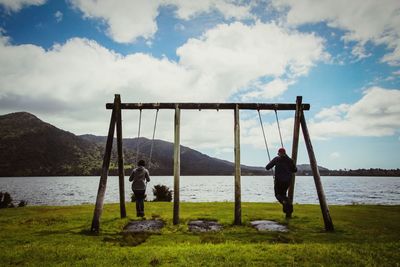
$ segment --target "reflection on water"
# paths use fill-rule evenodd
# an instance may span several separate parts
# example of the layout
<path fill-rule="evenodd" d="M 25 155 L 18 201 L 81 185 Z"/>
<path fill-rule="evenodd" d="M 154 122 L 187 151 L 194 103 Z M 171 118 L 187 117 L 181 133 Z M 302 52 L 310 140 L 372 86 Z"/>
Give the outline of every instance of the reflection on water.
<path fill-rule="evenodd" d="M 97 177 L 34 177 L 0 178 L 0 191 L 8 191 L 15 201 L 28 200 L 28 205 L 75 205 L 85 203 L 95 203 L 99 180 Z M 400 205 L 400 177 L 323 177 L 322 181 L 327 199 L 329 204 L 351 204 L 355 203 L 370 204 L 381 204 Z M 230 176 L 183 176 L 180 182 L 180 201 L 195 202 L 228 201 L 234 201 L 234 178 Z M 275 202 L 272 176 L 243 176 L 242 180 L 242 202 Z M 304 203 L 315 204 L 319 202 L 312 177 L 304 176 L 296 178 L 295 195 L 295 203 Z M 105 199 L 106 203 L 119 202 L 118 176 L 110 176 L 108 180 Z M 151 189 L 155 184 L 163 184 L 173 189 L 173 177 L 165 176 L 153 177 L 147 189 L 148 200 L 152 200 L 154 196 Z M 127 202 L 130 198 L 131 188 L 127 176 L 125 187 Z"/>

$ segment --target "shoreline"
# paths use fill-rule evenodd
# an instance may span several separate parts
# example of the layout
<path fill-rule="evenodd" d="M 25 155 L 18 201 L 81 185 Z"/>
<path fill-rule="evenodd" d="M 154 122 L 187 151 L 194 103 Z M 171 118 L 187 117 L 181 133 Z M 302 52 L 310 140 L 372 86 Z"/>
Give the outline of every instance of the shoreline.
<path fill-rule="evenodd" d="M 355 206 L 370 207 L 400 207 L 400 203 L 398 204 L 371 204 L 365 203 L 343 204 L 328 204 L 329 208 L 332 207 L 351 207 Z M 33 207 L 48 208 L 57 208 L 78 207 L 84 207 L 91 206 L 95 207 L 95 202 L 91 203 L 86 203 L 67 205 L 30 205 L 28 201 L 28 205 L 24 207 L 14 207 L 20 209 L 28 207 L 29 208 Z M 186 201 L 182 201 L 179 203 L 190 204 L 188 205 L 207 204 L 213 205 L 224 204 L 230 204 L 234 205 L 234 202 L 226 201 L 213 201 L 209 202 L 205 201 L 192 202 Z M 278 202 L 241 202 L 241 204 L 248 205 L 277 205 L 277 207 L 281 207 L 281 204 Z M 305 206 L 321 206 L 317 203 L 294 203 L 293 205 L 298 207 Z M 111 206 L 118 205 L 119 207 L 119 202 L 108 202 L 103 204 L 105 206 Z M 168 203 L 173 204 L 173 202 L 144 201 L 147 203 Z M 125 204 L 130 205 L 135 202 L 126 201 Z"/>
<path fill-rule="evenodd" d="M 0 180 L 2 178 L 18 178 L 41 177 L 100 177 L 100 175 L 71 175 L 67 174 L 69 175 L 43 175 L 21 176 L 0 176 Z M 321 178 L 322 177 L 395 177 L 400 178 L 400 174 L 398 175 L 348 175 L 324 174 L 320 173 Z M 230 176 L 234 176 L 234 174 L 215 174 L 210 175 L 198 174 L 192 174 L 188 175 L 184 174 L 185 175 L 180 175 L 180 177 L 207 177 Z M 241 176 L 243 177 L 262 176 L 272 176 L 272 174 L 242 174 Z M 173 174 L 169 174 L 165 175 L 157 174 L 153 175 L 153 174 L 150 176 L 159 177 L 173 177 Z M 300 175 L 296 175 L 296 178 L 301 177 L 311 177 L 314 175 L 308 175 L 302 174 Z M 117 174 L 111 174 L 107 176 L 110 177 L 116 177 L 119 175 Z M 125 173 L 125 177 L 129 177 L 130 176 Z"/>

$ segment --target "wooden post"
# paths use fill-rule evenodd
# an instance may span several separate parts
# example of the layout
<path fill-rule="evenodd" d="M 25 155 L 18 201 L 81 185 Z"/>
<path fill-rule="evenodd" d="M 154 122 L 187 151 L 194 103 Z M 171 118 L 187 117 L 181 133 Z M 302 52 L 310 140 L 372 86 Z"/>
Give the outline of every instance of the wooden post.
<path fill-rule="evenodd" d="M 322 185 L 319 171 L 316 159 L 312 145 L 306 122 L 303 111 L 300 111 L 300 119 L 302 130 L 310 161 L 311 168 L 313 173 L 314 179 L 315 184 L 318 196 L 323 217 L 326 231 L 334 231 L 333 223 L 329 212 L 329 208 L 327 204 L 324 191 Z"/>
<path fill-rule="evenodd" d="M 122 144 L 122 126 L 121 103 L 121 99 L 119 94 L 116 94 L 115 97 L 116 101 L 115 102 L 116 120 L 117 142 L 118 165 L 119 183 L 120 206 L 120 214 L 121 218 L 125 218 L 126 216 L 125 197 L 125 185 L 124 181 L 125 177 L 124 168 L 123 149 Z"/>
<path fill-rule="evenodd" d="M 302 98 L 301 96 L 297 96 L 296 101 L 296 107 L 294 125 L 293 139 L 292 146 L 292 157 L 291 157 L 295 165 L 296 165 L 297 161 L 298 147 L 299 141 L 300 121 L 301 108 L 302 102 Z M 292 177 L 292 178 L 288 192 L 288 196 L 289 198 L 291 203 L 293 203 L 294 194 L 295 180 L 296 175 L 293 172 Z"/>
<path fill-rule="evenodd" d="M 174 129 L 174 197 L 173 218 L 173 224 L 175 225 L 179 224 L 179 193 L 180 171 L 180 110 L 177 104 L 175 108 Z"/>
<path fill-rule="evenodd" d="M 102 170 L 98 190 L 96 201 L 93 218 L 91 228 L 91 232 L 99 233 L 100 223 L 100 218 L 102 213 L 105 193 L 106 187 L 109 168 L 113 141 L 115 128 L 115 120 L 116 122 L 115 115 L 115 107 L 112 111 L 109 128 L 107 140 L 103 159 Z M 115 99 L 114 102 L 115 105 Z"/>
<path fill-rule="evenodd" d="M 238 105 L 236 105 L 234 112 L 234 148 L 235 170 L 235 201 L 234 224 L 236 225 L 240 225 L 241 223 L 241 177 L 240 154 L 240 131 L 239 110 Z"/>

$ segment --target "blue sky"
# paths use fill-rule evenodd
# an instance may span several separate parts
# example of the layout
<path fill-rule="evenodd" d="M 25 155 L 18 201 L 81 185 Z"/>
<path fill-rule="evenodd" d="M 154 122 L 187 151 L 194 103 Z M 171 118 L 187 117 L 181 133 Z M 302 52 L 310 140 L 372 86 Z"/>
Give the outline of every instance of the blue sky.
<path fill-rule="evenodd" d="M 297 95 L 303 95 L 303 101 L 312 104 L 306 115 L 319 165 L 334 169 L 353 168 L 400 168 L 400 133 L 400 5 L 398 1 L 323 1 L 265 0 L 243 1 L 218 0 L 198 1 L 168 0 L 159 1 L 53 0 L 0 0 L 0 113 L 28 111 L 61 128 L 77 134 L 90 133 L 105 136 L 110 113 L 104 107 L 104 103 L 112 101 L 114 93 L 120 93 L 124 102 L 294 102 Z M 200 112 L 185 111 L 182 117 L 182 144 L 227 160 L 233 160 L 233 117 L 231 112 L 204 111 Z M 249 165 L 265 165 L 267 159 L 257 114 L 250 111 L 241 111 L 242 163 Z M 263 112 L 263 118 L 272 152 L 280 148 L 274 113 Z M 165 111 L 161 115 L 156 138 L 172 141 L 173 136 L 173 112 Z M 293 112 L 279 112 L 285 145 L 290 155 L 293 118 Z M 125 111 L 124 115 L 124 137 L 134 137 L 137 130 L 138 111 Z M 154 111 L 145 111 L 144 115 L 143 135 L 150 138 Z M 299 163 L 307 163 L 307 155 L 302 141 L 300 145 Z"/>

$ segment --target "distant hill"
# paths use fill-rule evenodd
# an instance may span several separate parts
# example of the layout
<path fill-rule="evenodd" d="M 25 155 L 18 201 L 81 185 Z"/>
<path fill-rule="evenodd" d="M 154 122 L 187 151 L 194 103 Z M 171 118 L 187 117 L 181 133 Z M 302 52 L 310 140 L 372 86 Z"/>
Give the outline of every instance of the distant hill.
<path fill-rule="evenodd" d="M 41 120 L 34 115 L 26 112 L 18 112 L 0 116 L 0 177 L 11 176 L 63 176 L 74 175 L 78 176 L 95 175 L 100 175 L 106 138 L 105 136 L 84 135 L 78 136 L 58 128 Z M 234 175 L 234 163 L 211 157 L 185 146 L 181 146 L 181 175 Z M 155 139 L 151 168 L 152 175 L 173 175 L 173 143 Z M 320 174 L 324 176 L 393 176 L 400 177 L 400 169 L 387 170 L 383 169 L 332 170 L 319 166 Z M 128 138 L 123 140 L 123 145 L 125 164 L 125 173 L 129 174 L 137 159 L 136 154 L 138 138 Z M 268 175 L 273 173 L 265 171 L 264 166 L 254 167 L 241 165 L 242 175 Z M 151 140 L 144 138 L 139 138 L 140 149 L 139 158 L 148 160 L 151 144 Z M 117 175 L 116 141 L 114 142 L 111 159 L 109 175 Z M 309 164 L 299 164 L 297 175 L 313 175 Z"/>
<path fill-rule="evenodd" d="M 214 158 L 185 146 L 181 146 L 181 175 L 233 175 L 234 171 L 234 164 L 228 161 Z M 173 175 L 173 143 L 160 140 L 154 140 L 153 149 L 151 169 L 152 173 L 158 175 Z M 139 139 L 139 157 L 148 161 L 151 148 L 151 140 L 144 138 L 127 138 L 123 140 L 123 144 L 125 159 L 125 163 L 132 163 L 136 162 L 137 143 Z M 241 165 L 243 175 L 266 175 L 268 172 L 262 167 L 253 167 Z M 103 136 L 85 135 L 81 135 L 80 137 L 104 147 L 107 137 Z M 116 154 L 115 147 L 113 154 Z"/>
<path fill-rule="evenodd" d="M 100 175 L 106 137 L 90 135 L 77 136 L 69 132 L 62 130 L 43 121 L 28 112 L 18 112 L 0 116 L 0 176 L 41 176 L 64 175 Z M 181 146 L 181 175 L 233 175 L 234 167 L 233 163 L 208 156 L 185 146 Z M 173 168 L 173 143 L 155 139 L 151 169 L 153 175 L 171 175 Z M 127 174 L 133 166 L 132 163 L 136 162 L 136 148 L 138 139 L 123 139 L 123 147 Z M 140 138 L 140 158 L 147 159 L 150 151 L 151 141 L 145 138 Z M 242 166 L 242 175 L 262 175 L 268 173 L 261 167 Z M 110 174 L 116 174 L 116 143 L 114 143 L 110 170 Z"/>
<path fill-rule="evenodd" d="M 32 114 L 25 112 L 18 112 L 0 116 L 0 176 L 19 176 L 74 175 L 78 174 L 85 175 L 92 175 L 101 164 L 101 156 L 103 152 L 102 148 L 92 142 L 86 140 L 66 131 L 57 128 L 41 120 Z"/>
<path fill-rule="evenodd" d="M 311 166 L 308 164 L 298 164 L 297 166 L 298 172 L 303 172 L 301 173 L 307 172 L 311 172 Z M 329 171 L 329 169 L 319 166 L 318 167 L 320 172 L 325 171 Z"/>
<path fill-rule="evenodd" d="M 25 112 L 18 112 L 0 116 L 0 176 L 42 176 L 65 175 L 99 175 L 101 170 L 103 156 L 106 140 L 106 136 L 97 136 L 89 134 L 78 136 L 58 128 L 41 120 L 32 114 Z M 181 175 L 234 175 L 234 164 L 228 161 L 214 158 L 185 146 L 181 146 Z M 173 143 L 155 139 L 151 164 L 151 175 L 173 175 Z M 144 138 L 127 138 L 123 140 L 124 159 L 126 174 L 129 174 L 137 159 L 136 151 L 138 142 L 140 147 L 139 158 L 148 161 L 151 145 L 151 140 Z M 261 175 L 272 174 L 265 170 L 264 166 L 254 167 L 241 165 L 242 175 Z M 116 140 L 114 139 L 109 175 L 117 175 L 117 161 Z M 311 174 L 310 165 L 302 164 L 298 166 L 299 174 Z M 320 167 L 320 172 L 328 172 L 326 168 Z"/>

